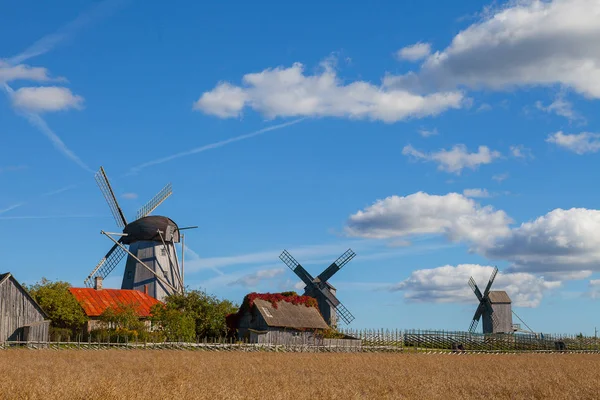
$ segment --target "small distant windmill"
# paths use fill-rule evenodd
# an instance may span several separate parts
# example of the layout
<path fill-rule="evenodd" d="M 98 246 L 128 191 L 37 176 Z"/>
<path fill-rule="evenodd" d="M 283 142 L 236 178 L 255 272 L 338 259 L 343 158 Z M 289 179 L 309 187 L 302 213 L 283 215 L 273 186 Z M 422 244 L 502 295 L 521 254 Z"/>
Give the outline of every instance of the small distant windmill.
<path fill-rule="evenodd" d="M 494 267 L 492 274 L 483 293 L 479 289 L 472 276 L 468 281 L 469 285 L 479 301 L 479 303 L 469 329 L 469 332 L 474 333 L 481 318 L 483 315 L 483 333 L 508 333 L 513 332 L 512 315 L 511 301 L 508 295 L 505 291 L 490 291 L 492 285 L 498 272 L 498 268 Z"/>
<path fill-rule="evenodd" d="M 327 281 L 356 255 L 350 248 L 314 279 L 285 249 L 279 257 L 306 285 L 304 295 L 316 298 L 321 313 L 326 322 L 331 326 L 337 326 L 337 317 L 349 325 L 355 318 L 345 306 L 335 297 L 336 289 L 331 285 Z"/>
<path fill-rule="evenodd" d="M 85 285 L 89 287 L 93 287 L 97 278 L 106 278 L 115 268 L 126 254 L 128 254 L 121 288 L 138 290 L 149 294 L 159 300 L 163 300 L 166 296 L 183 291 L 183 274 L 180 270 L 174 243 L 180 242 L 180 231 L 187 228 L 179 228 L 175 222 L 168 217 L 148 215 L 153 211 L 167 198 L 172 194 L 171 183 L 167 185 L 137 212 L 136 218 L 133 222 L 128 223 L 112 189 L 103 167 L 95 174 L 95 179 L 106 200 L 118 226 L 123 229 L 122 233 L 112 233 L 101 231 L 115 244 L 100 261 L 84 281 Z M 117 241 L 111 235 L 120 237 Z"/>

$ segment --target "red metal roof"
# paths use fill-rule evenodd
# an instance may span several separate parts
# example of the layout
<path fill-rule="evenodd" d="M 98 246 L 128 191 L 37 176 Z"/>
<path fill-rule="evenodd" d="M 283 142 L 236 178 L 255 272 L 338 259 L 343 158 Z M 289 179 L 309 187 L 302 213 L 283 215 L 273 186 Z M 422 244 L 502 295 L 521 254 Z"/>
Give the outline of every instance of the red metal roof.
<path fill-rule="evenodd" d="M 69 290 L 80 304 L 88 317 L 98 317 L 109 307 L 118 307 L 122 305 L 133 305 L 140 317 L 148 317 L 150 314 L 150 308 L 154 305 L 160 303 L 158 300 L 142 292 L 136 290 L 116 289 L 104 289 L 98 290 L 91 288 L 70 288 Z"/>

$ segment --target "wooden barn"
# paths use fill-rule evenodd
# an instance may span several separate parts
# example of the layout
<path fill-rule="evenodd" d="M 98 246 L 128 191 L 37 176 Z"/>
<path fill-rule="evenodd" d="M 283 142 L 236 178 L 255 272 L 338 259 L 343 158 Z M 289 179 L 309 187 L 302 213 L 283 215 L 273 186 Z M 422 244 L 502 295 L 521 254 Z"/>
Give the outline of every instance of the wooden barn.
<path fill-rule="evenodd" d="M 102 289 L 102 279 L 97 277 L 94 288 L 69 288 L 70 292 L 80 304 L 84 312 L 88 318 L 87 328 L 87 332 L 100 327 L 100 317 L 108 308 L 112 307 L 118 309 L 124 306 L 132 306 L 140 319 L 147 321 L 147 325 L 150 325 L 149 319 L 151 307 L 162 302 L 147 294 L 138 290 L 122 289 Z"/>
<path fill-rule="evenodd" d="M 0 274 L 0 343 L 7 341 L 38 341 L 47 342 L 49 337 L 49 328 L 50 322 L 47 315 L 29 294 L 10 273 Z"/>
<path fill-rule="evenodd" d="M 299 296 L 294 293 L 284 293 L 266 294 L 252 293 L 245 297 L 239 311 L 235 314 L 228 316 L 227 320 L 230 331 L 233 331 L 237 339 L 253 343 L 300 344 L 315 344 L 319 339 L 319 332 L 323 332 L 329 328 L 319 311 L 317 303 L 314 298 L 306 296 Z"/>

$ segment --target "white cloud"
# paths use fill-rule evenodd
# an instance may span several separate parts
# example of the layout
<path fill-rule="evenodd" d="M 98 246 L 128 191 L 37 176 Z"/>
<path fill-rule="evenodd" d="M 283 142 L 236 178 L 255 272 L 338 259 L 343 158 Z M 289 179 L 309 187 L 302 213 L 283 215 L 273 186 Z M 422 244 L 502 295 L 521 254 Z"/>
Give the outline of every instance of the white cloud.
<path fill-rule="evenodd" d="M 568 210 L 556 209 L 530 222 L 526 222 L 510 230 L 510 234 L 497 238 L 492 245 L 484 249 L 483 253 L 489 258 L 504 259 L 514 263 L 510 270 L 545 273 L 559 273 L 563 272 L 576 273 L 578 277 L 590 276 L 592 270 L 600 271 L 600 210 L 593 210 L 581 208 L 573 208 Z"/>
<path fill-rule="evenodd" d="M 469 153 L 466 146 L 458 143 L 449 150 L 442 149 L 440 151 L 427 154 L 417 150 L 409 144 L 402 149 L 402 154 L 426 161 L 432 161 L 438 163 L 438 169 L 446 172 L 460 174 L 464 168 L 468 168 L 474 170 L 483 164 L 489 164 L 501 156 L 499 152 L 490 150 L 487 146 L 479 146 L 477 152 Z"/>
<path fill-rule="evenodd" d="M 238 279 L 230 283 L 230 285 L 239 285 L 247 287 L 254 287 L 258 284 L 266 280 L 269 280 L 282 275 L 285 273 L 285 269 L 280 267 L 281 268 L 277 268 L 263 269 L 259 270 L 250 274 L 245 275 Z"/>
<path fill-rule="evenodd" d="M 517 86 L 548 85 L 558 84 L 572 89 L 588 97 L 600 98 L 600 47 L 597 42 L 600 35 L 600 3 L 596 0 L 556 0 L 552 1 L 530 0 L 511 1 L 500 9 L 487 13 L 481 20 L 458 33 L 447 48 L 440 52 L 435 52 L 424 61 L 418 73 L 395 77 L 390 76 L 385 80 L 389 86 L 400 87 L 417 86 L 423 88 L 452 88 L 463 85 L 476 89 L 482 88 L 505 89 Z"/>
<path fill-rule="evenodd" d="M 350 216 L 347 222 L 346 232 L 350 235 L 371 238 L 386 239 L 413 235 L 434 234 L 443 234 L 452 241 L 465 241 L 484 244 L 509 233 L 508 225 L 513 221 L 502 211 L 496 211 L 490 206 L 482 207 L 474 201 L 458 193 L 451 193 L 441 196 L 418 192 L 405 197 L 393 196 L 377 201 L 372 205 Z"/>
<path fill-rule="evenodd" d="M 545 107 L 541 101 L 537 101 L 535 104 L 536 108 L 547 113 L 553 113 L 559 116 L 564 117 L 571 121 L 579 120 L 583 122 L 585 119 L 578 114 L 578 113 L 574 111 L 572 103 L 564 99 L 560 94 L 552 103 Z"/>
<path fill-rule="evenodd" d="M 471 199 L 453 192 L 443 196 L 418 192 L 405 197 L 393 196 L 377 201 L 372 205 L 350 216 L 346 225 L 347 235 L 379 239 L 399 238 L 410 239 L 420 235 L 433 234 L 443 235 L 453 242 L 460 242 L 469 246 L 471 250 L 491 259 L 510 261 L 509 272 L 524 272 L 540 274 L 551 280 L 585 279 L 594 271 L 600 272 L 600 210 L 573 208 L 568 210 L 556 209 L 532 221 L 523 223 L 519 226 L 511 227 L 513 220 L 503 211 L 487 206 L 483 207 Z"/>
<path fill-rule="evenodd" d="M 471 188 L 473 189 L 464 189 L 462 194 L 466 197 L 473 198 L 486 198 L 491 197 L 491 195 L 488 191 L 487 189 L 475 188 Z"/>
<path fill-rule="evenodd" d="M 447 303 L 470 303 L 477 304 L 477 299 L 468 285 L 468 280 L 472 276 L 482 291 L 487 283 L 494 267 L 475 264 L 462 264 L 455 266 L 446 265 L 438 268 L 417 270 L 413 271 L 407 279 L 391 287 L 390 290 L 404 292 L 404 298 L 409 301 L 420 302 Z M 548 282 L 542 278 L 526 273 L 504 273 L 500 272 L 495 279 L 492 290 L 505 290 L 516 307 L 538 307 L 545 291 L 560 287 L 561 282 L 557 281 Z"/>
<path fill-rule="evenodd" d="M 401 49 L 397 52 L 397 58 L 412 61 L 417 61 L 425 58 L 430 55 L 431 51 L 431 47 L 430 43 L 424 43 L 421 42 L 405 47 Z"/>
<path fill-rule="evenodd" d="M 438 130 L 436 128 L 429 130 L 425 129 L 421 129 L 418 131 L 421 136 L 424 137 L 428 137 L 436 135 L 438 135 Z"/>
<path fill-rule="evenodd" d="M 600 149 L 600 134 L 596 133 L 584 132 L 577 134 L 565 134 L 561 131 L 551 134 L 546 138 L 546 142 L 555 144 L 568 150 L 580 155 L 588 153 L 597 153 Z"/>
<path fill-rule="evenodd" d="M 202 111 L 208 114 L 215 115 L 222 118 L 235 117 L 241 115 L 242 110 L 245 106 L 249 98 L 248 94 L 242 88 L 234 86 L 226 82 L 221 82 L 212 91 L 203 93 L 197 102 L 194 102 L 193 109 Z"/>
<path fill-rule="evenodd" d="M 499 183 L 500 183 L 505 180 L 508 179 L 509 175 L 508 173 L 504 173 L 500 174 L 496 174 L 492 176 L 492 179 Z"/>
<path fill-rule="evenodd" d="M 131 200 L 139 198 L 137 193 L 133 193 L 129 192 L 128 193 L 124 193 L 120 196 L 123 197 L 125 199 Z"/>
<path fill-rule="evenodd" d="M 52 80 L 49 76 L 46 68 L 36 67 L 32 67 L 24 64 L 14 65 L 9 64 L 0 60 L 0 83 L 8 83 L 15 80 L 20 80 L 37 81 L 42 82 Z"/>
<path fill-rule="evenodd" d="M 530 158 L 534 158 L 530 148 L 528 148 L 523 145 L 511 145 L 510 148 L 511 155 L 516 158 L 524 158 L 522 159 Z"/>
<path fill-rule="evenodd" d="M 589 285 L 590 290 L 589 291 L 589 295 L 594 299 L 600 299 L 600 279 L 596 279 L 598 280 L 590 280 Z"/>
<path fill-rule="evenodd" d="M 330 63 L 324 62 L 322 71 L 313 75 L 305 75 L 303 65 L 297 62 L 288 68 L 278 67 L 244 75 L 243 86 L 235 86 L 223 81 L 211 91 L 203 93 L 193 108 L 222 118 L 239 116 L 246 106 L 268 118 L 301 116 L 308 117 L 341 117 L 345 118 L 378 120 L 390 123 L 410 118 L 416 118 L 437 115 L 451 108 L 457 109 L 463 107 L 464 97 L 460 91 L 451 91 L 435 93 L 424 96 L 412 93 L 406 90 L 387 89 L 364 81 L 356 81 L 345 85 L 337 75 Z"/>
<path fill-rule="evenodd" d="M 17 108 L 26 110 L 37 113 L 59 111 L 73 108 L 78 109 L 82 109 L 84 100 L 81 96 L 75 95 L 67 88 L 61 87 L 50 86 L 46 87 L 24 87 L 17 90 L 13 93 L 11 97 L 13 105 Z"/>

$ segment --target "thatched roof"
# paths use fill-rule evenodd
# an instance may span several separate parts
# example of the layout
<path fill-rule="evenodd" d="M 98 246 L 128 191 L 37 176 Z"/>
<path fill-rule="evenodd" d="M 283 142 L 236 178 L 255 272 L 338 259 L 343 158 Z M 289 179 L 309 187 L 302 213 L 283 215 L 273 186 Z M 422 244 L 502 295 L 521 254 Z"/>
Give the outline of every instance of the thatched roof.
<path fill-rule="evenodd" d="M 299 329 L 328 329 L 328 326 L 317 308 L 313 307 L 308 307 L 301 304 L 293 304 L 289 302 L 282 301 L 277 303 L 276 309 L 271 302 L 259 299 L 254 300 L 254 306 L 258 312 L 262 315 L 268 326 L 273 327 L 281 327 Z"/>

